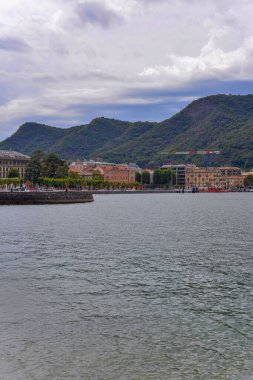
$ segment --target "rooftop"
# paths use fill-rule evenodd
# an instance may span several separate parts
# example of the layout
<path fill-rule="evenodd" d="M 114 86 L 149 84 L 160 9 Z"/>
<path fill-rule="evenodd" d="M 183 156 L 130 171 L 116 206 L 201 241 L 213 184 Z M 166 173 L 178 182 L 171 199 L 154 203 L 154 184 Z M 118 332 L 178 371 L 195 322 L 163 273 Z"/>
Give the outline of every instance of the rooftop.
<path fill-rule="evenodd" d="M 15 151 L 11 151 L 10 149 L 10 151 L 0 150 L 0 158 L 5 159 L 5 158 L 10 159 L 30 159 L 30 157 L 21 153 Z"/>

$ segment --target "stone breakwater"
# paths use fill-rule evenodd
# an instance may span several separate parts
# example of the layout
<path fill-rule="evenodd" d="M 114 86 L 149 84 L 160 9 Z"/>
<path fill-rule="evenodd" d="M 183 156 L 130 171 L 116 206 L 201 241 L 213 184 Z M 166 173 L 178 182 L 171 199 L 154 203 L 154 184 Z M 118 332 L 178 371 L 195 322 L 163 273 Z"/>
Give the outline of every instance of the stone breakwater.
<path fill-rule="evenodd" d="M 94 201 L 92 193 L 85 191 L 41 191 L 23 192 L 0 192 L 0 205 L 14 205 L 37 204 L 55 204 L 78 203 L 90 202 Z"/>

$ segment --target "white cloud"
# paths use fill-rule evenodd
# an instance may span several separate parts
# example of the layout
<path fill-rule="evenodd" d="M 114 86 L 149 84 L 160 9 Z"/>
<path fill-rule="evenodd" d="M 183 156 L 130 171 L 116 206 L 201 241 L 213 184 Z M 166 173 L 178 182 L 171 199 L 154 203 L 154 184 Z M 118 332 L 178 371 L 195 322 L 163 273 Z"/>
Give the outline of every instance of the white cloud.
<path fill-rule="evenodd" d="M 206 44 L 201 49 L 199 55 L 193 56 L 185 55 L 185 56 L 170 54 L 168 58 L 169 64 L 165 65 L 158 65 L 146 67 L 139 73 L 139 77 L 160 77 L 164 80 L 168 81 L 169 80 L 178 82 L 182 82 L 191 80 L 208 79 L 213 78 L 231 80 L 244 80 L 253 79 L 253 67 L 250 67 L 252 63 L 253 49 L 253 35 L 245 38 L 243 42 L 239 46 L 232 50 L 227 51 L 219 46 L 219 40 L 225 36 L 230 35 L 230 28 L 223 27 L 219 29 L 211 29 L 209 32 L 209 38 Z"/>

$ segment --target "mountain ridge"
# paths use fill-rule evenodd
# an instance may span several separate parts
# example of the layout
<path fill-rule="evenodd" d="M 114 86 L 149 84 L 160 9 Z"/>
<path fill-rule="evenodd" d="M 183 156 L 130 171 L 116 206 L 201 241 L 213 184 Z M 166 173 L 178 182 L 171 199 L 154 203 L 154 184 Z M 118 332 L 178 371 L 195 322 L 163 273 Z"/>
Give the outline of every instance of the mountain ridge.
<path fill-rule="evenodd" d="M 117 162 L 137 162 L 142 165 L 156 166 L 167 161 L 173 163 L 184 162 L 203 163 L 203 157 L 176 157 L 172 154 L 177 150 L 184 150 L 209 149 L 220 150 L 222 154 L 213 160 L 213 164 L 233 165 L 248 168 L 253 167 L 253 95 L 224 95 L 220 94 L 197 99 L 173 116 L 161 122 L 131 122 L 101 117 L 93 119 L 90 123 L 68 128 L 58 128 L 38 123 L 25 123 L 11 136 L 0 143 L 0 149 L 13 149 L 26 154 L 31 154 L 33 150 L 38 149 L 58 153 L 63 159 L 82 159 L 86 158 L 101 159 Z M 166 160 L 160 153 L 165 150 L 171 153 Z"/>

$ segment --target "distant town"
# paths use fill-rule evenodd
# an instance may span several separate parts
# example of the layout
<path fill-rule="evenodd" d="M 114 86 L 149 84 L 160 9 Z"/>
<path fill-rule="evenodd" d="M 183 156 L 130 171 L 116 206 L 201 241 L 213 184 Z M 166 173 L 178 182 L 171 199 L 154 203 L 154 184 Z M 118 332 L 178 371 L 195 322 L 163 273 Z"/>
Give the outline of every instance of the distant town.
<path fill-rule="evenodd" d="M 229 166 L 214 167 L 208 165 L 201 167 L 191 164 L 164 164 L 157 168 L 141 168 L 137 165 L 133 163 L 123 163 L 119 164 L 111 162 L 88 160 L 68 162 L 63 161 L 55 154 L 46 154 L 41 151 L 37 151 L 30 157 L 19 152 L 2 150 L 0 153 L 0 185 L 2 190 L 9 190 L 11 187 L 21 189 L 21 185 L 25 189 L 33 189 L 37 187 L 50 188 L 63 188 L 102 189 L 106 190 L 123 189 L 143 190 L 154 189 L 168 189 L 182 191 L 233 191 L 252 190 L 253 186 L 253 169 L 247 172 L 243 172 L 241 168 Z"/>

